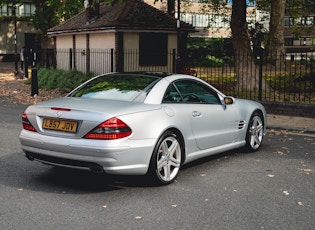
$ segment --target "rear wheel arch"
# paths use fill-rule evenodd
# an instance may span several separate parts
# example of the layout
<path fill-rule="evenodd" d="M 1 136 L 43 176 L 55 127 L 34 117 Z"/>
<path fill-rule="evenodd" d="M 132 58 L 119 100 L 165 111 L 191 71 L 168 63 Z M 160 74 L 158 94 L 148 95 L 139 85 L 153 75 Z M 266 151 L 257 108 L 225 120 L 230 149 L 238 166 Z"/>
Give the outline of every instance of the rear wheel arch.
<path fill-rule="evenodd" d="M 182 163 L 185 162 L 186 155 L 185 152 L 185 143 L 184 138 L 182 134 L 178 129 L 174 128 L 171 128 L 165 131 L 170 131 L 174 133 L 179 139 L 182 149 Z"/>
<path fill-rule="evenodd" d="M 166 130 L 162 133 L 158 139 L 153 151 L 152 154 L 147 174 L 151 180 L 152 178 L 154 184 L 165 185 L 172 183 L 176 178 L 185 158 L 185 153 L 184 140 L 183 136 L 179 130 L 175 128 L 171 128 Z"/>
<path fill-rule="evenodd" d="M 162 131 L 162 133 L 157 140 L 157 143 L 155 144 L 156 146 L 158 142 L 165 133 L 170 131 L 171 132 L 178 138 L 182 147 L 182 163 L 185 162 L 186 157 L 185 150 L 185 144 L 184 137 L 179 129 L 178 129 L 174 127 L 166 129 L 163 133 Z"/>

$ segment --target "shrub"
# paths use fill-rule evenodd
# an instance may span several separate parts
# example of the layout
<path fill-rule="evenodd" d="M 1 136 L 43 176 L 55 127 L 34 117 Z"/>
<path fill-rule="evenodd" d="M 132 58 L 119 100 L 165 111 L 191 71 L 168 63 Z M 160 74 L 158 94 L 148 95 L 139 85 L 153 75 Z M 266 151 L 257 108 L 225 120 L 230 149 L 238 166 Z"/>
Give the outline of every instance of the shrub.
<path fill-rule="evenodd" d="M 187 48 L 188 60 L 188 64 L 196 66 L 213 67 L 219 67 L 223 65 L 232 65 L 233 63 L 231 59 L 227 59 L 227 57 L 232 57 L 233 55 L 232 39 L 212 38 L 201 38 L 190 37 L 188 40 Z"/>
<path fill-rule="evenodd" d="M 61 93 L 65 93 L 69 92 L 80 84 L 94 76 L 93 74 L 85 74 L 81 72 L 74 70 L 65 71 L 65 70 L 48 69 L 44 68 L 39 68 L 38 73 L 38 84 L 40 88 L 49 89 L 58 89 Z"/>

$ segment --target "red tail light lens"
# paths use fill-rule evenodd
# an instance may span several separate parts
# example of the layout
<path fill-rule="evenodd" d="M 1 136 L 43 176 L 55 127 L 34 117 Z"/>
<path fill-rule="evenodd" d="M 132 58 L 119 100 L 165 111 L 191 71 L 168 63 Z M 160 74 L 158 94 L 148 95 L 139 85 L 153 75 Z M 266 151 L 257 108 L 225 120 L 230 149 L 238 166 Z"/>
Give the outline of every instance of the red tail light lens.
<path fill-rule="evenodd" d="M 124 122 L 117 118 L 112 118 L 102 123 L 86 135 L 83 138 L 90 139 L 113 140 L 123 138 L 131 135 L 132 132 L 130 128 Z"/>
<path fill-rule="evenodd" d="M 30 131 L 37 132 L 36 130 L 33 126 L 28 119 L 28 118 L 25 112 L 22 114 L 22 121 L 23 129 Z"/>

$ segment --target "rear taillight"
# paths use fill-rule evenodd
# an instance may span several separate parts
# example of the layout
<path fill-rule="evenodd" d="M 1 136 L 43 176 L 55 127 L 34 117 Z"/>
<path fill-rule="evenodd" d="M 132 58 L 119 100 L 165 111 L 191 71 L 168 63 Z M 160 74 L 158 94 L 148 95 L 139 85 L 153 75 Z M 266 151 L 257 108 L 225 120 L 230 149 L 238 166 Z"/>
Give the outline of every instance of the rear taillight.
<path fill-rule="evenodd" d="M 123 138 L 131 135 L 132 132 L 130 128 L 124 122 L 119 119 L 114 117 L 102 123 L 86 135 L 85 134 L 84 138 L 91 139 L 112 140 Z"/>
<path fill-rule="evenodd" d="M 23 129 L 30 131 L 37 132 L 36 130 L 33 126 L 28 119 L 28 118 L 25 112 L 22 114 L 22 121 Z"/>

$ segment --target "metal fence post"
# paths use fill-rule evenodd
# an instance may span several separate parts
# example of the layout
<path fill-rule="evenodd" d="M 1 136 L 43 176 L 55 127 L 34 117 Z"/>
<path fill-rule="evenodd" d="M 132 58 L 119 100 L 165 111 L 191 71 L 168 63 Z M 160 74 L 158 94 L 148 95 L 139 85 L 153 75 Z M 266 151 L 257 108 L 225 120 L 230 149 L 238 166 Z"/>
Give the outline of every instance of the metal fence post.
<path fill-rule="evenodd" d="M 173 62 L 172 68 L 172 72 L 175 73 L 176 71 L 176 65 L 177 67 L 176 58 L 176 51 L 174 48 L 172 51 L 172 64 Z"/>
<path fill-rule="evenodd" d="M 263 62 L 263 52 L 260 52 L 259 59 L 259 85 L 258 100 L 261 101 L 262 101 L 262 78 L 263 78 L 262 74 Z"/>
<path fill-rule="evenodd" d="M 112 66 L 110 68 L 111 72 L 114 72 L 114 50 L 115 49 L 111 48 L 111 60 L 110 58 L 111 62 L 110 66 Z"/>
<path fill-rule="evenodd" d="M 23 66 L 24 70 L 24 74 L 25 78 L 28 78 L 28 58 L 29 60 L 28 56 L 28 52 L 26 56 L 25 54 L 24 61 L 24 68 Z"/>
<path fill-rule="evenodd" d="M 72 70 L 73 66 L 72 67 L 73 60 L 72 62 L 73 56 L 73 52 L 71 47 L 69 50 L 69 69 Z"/>

